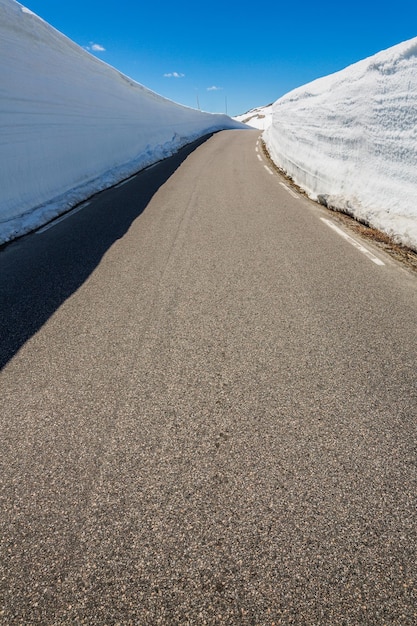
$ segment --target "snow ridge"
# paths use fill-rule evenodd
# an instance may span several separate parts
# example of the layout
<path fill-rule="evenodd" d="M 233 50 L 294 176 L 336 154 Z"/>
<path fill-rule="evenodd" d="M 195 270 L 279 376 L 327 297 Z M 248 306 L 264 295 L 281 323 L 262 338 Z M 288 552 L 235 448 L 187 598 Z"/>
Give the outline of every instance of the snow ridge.
<path fill-rule="evenodd" d="M 262 107 L 257 107 L 243 114 L 234 117 L 233 119 L 237 120 L 250 126 L 261 130 L 265 130 L 269 127 L 272 122 L 272 110 L 273 104 L 269 104 Z"/>
<path fill-rule="evenodd" d="M 0 244 L 30 231 L 70 208 L 94 193 L 120 181 L 137 171 L 176 152 L 182 146 L 205 134 L 227 128 L 245 128 L 225 115 L 208 114 L 176 104 L 145 88 L 84 50 L 15 0 L 0 0 L 0 195 Z"/>
<path fill-rule="evenodd" d="M 413 38 L 352 65 L 341 71 L 312 82 L 288 93 L 274 103 L 272 124 L 263 135 L 273 160 L 312 197 L 334 208 L 343 210 L 385 232 L 404 244 L 417 250 L 417 38 Z"/>

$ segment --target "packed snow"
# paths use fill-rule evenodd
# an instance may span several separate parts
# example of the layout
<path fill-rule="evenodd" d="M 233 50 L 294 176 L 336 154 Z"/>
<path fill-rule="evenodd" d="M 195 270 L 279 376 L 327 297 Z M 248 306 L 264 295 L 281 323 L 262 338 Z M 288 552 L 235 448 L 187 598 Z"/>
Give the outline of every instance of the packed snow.
<path fill-rule="evenodd" d="M 273 106 L 272 125 L 264 132 L 264 140 L 273 159 L 287 174 L 313 198 L 332 208 L 348 212 L 358 219 L 393 236 L 396 240 L 417 250 L 417 37 L 359 62 L 335 74 L 319 79 L 292 91 L 275 102 Z"/>
<path fill-rule="evenodd" d="M 265 106 L 252 109 L 244 114 L 232 118 L 239 121 L 259 130 L 265 130 L 269 127 L 272 122 L 272 113 L 273 103 Z"/>
<path fill-rule="evenodd" d="M 207 133 L 221 129 L 242 128 L 241 124 L 224 115 L 209 114 L 176 104 L 152 92 L 91 55 L 15 0 L 0 0 L 0 244 L 43 224 L 96 192 L 120 181 L 141 169 L 172 154 L 182 146 Z"/>
<path fill-rule="evenodd" d="M 91 195 L 172 154 L 182 146 L 207 133 L 226 128 L 244 128 L 241 122 L 264 131 L 264 139 L 274 161 L 315 199 L 332 208 L 347 212 L 417 250 L 417 38 L 404 42 L 338 72 L 291 91 L 272 105 L 257 108 L 235 118 L 201 112 L 172 102 L 152 92 L 88 53 L 15 0 L 0 0 L 0 244 L 30 231 L 69 209 Z"/>

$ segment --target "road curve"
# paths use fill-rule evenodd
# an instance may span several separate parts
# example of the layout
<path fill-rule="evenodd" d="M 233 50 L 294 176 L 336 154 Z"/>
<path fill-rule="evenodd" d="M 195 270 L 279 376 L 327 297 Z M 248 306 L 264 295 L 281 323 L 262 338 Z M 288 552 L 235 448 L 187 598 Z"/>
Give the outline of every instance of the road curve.
<path fill-rule="evenodd" d="M 1 624 L 208 624 L 277 625 L 394 624 L 404 626 L 417 623 L 417 531 L 417 391 L 417 279 L 379 251 L 367 248 L 385 263 L 379 266 L 320 219 L 335 220 L 330 213 L 292 192 L 270 168 L 258 148 L 258 132 L 230 131 L 217 134 L 190 153 L 155 167 L 92 199 L 89 205 L 50 228 L 5 248 L 0 254 L 3 355 L 0 459 L 1 469 Z"/>

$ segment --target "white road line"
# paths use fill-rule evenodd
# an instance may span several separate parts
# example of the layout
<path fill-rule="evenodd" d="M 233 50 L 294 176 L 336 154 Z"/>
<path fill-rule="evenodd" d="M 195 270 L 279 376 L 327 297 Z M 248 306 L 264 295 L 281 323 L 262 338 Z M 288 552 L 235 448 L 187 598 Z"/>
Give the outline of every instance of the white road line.
<path fill-rule="evenodd" d="M 259 150 L 258 144 L 257 144 L 255 149 L 258 154 Z"/>
<path fill-rule="evenodd" d="M 257 153 L 257 157 L 259 161 L 262 161 L 262 157 L 258 154 Z"/>
<path fill-rule="evenodd" d="M 331 228 L 366 256 L 374 263 L 380 266 L 384 266 L 385 264 L 382 260 L 377 257 L 366 248 L 342 230 L 337 226 L 330 220 L 324 218 L 320 218 L 325 224 Z"/>
<path fill-rule="evenodd" d="M 118 184 L 114 186 L 114 189 L 117 189 L 123 186 L 129 182 L 130 182 L 130 179 L 126 179 L 128 180 L 125 180 Z"/>
<path fill-rule="evenodd" d="M 61 216 L 51 221 L 41 228 L 35 231 L 36 234 L 41 234 L 45 232 L 59 223 L 91 204 L 90 202 L 86 202 L 67 212 Z"/>
<path fill-rule="evenodd" d="M 115 189 L 119 188 L 131 181 L 136 175 L 135 173 L 134 175 L 126 179 L 113 187 Z"/>
<path fill-rule="evenodd" d="M 292 197 L 297 198 L 298 198 L 298 195 L 289 187 L 284 183 L 282 182 L 280 182 L 280 185 L 284 187 L 290 194 Z"/>
<path fill-rule="evenodd" d="M 159 165 L 160 165 L 161 161 L 158 161 L 154 163 L 153 164 L 148 166 L 141 171 L 147 171 Z M 138 174 L 142 172 L 139 172 L 135 174 L 130 178 L 134 178 Z"/>
<path fill-rule="evenodd" d="M 268 172 L 269 174 L 274 175 L 274 172 L 266 165 L 264 165 L 264 167 Z"/>

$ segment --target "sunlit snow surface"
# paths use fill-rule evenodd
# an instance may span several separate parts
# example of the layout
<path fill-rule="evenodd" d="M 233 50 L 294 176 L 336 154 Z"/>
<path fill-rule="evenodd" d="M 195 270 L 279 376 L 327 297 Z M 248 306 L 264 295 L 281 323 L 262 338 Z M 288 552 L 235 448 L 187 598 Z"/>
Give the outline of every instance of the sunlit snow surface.
<path fill-rule="evenodd" d="M 239 121 L 259 130 L 265 130 L 269 127 L 272 122 L 272 109 L 274 105 L 270 104 L 265 106 L 255 108 L 242 115 L 236 116 L 232 119 Z"/>
<path fill-rule="evenodd" d="M 25 233 L 70 208 L 96 191 L 106 188 L 144 167 L 172 154 L 185 144 L 213 130 L 242 127 L 227 116 L 208 114 L 175 104 L 150 91 L 88 53 L 14 0 L 0 0 L 0 243 Z"/>
<path fill-rule="evenodd" d="M 355 216 L 394 236 L 400 241 L 417 249 L 417 37 L 357 63 L 335 74 L 316 80 L 285 95 L 274 103 L 272 125 L 264 132 L 264 138 L 274 161 L 314 198 L 336 208 L 347 210 Z"/>

